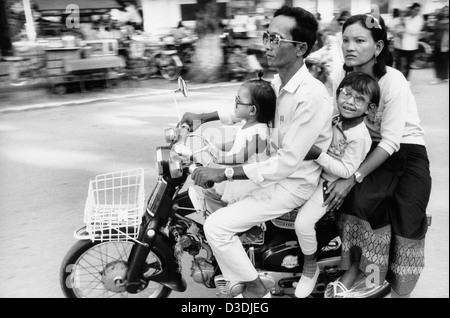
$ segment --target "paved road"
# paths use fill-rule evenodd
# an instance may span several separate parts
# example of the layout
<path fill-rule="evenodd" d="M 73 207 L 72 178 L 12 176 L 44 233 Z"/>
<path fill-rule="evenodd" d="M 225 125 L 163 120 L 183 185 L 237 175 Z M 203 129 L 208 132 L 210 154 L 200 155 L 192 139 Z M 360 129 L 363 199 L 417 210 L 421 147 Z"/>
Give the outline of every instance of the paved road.
<path fill-rule="evenodd" d="M 130 168 L 145 167 L 146 191 L 150 191 L 155 181 L 154 160 L 154 148 L 164 143 L 162 132 L 163 128 L 177 123 L 177 114 L 171 92 L 173 88 L 163 81 L 152 80 L 138 85 L 150 87 L 143 90 L 138 87 L 120 88 L 114 91 L 92 92 L 87 95 L 48 96 L 36 91 L 24 99 L 19 97 L 19 93 L 13 93 L 2 97 L 0 108 L 0 172 L 1 178 L 0 207 L 0 282 L 0 297 L 41 297 L 58 298 L 62 296 L 58 280 L 59 267 L 64 254 L 74 242 L 72 231 L 82 224 L 82 211 L 87 192 L 88 180 L 96 174 Z M 448 192 L 449 138 L 448 121 L 449 101 L 448 84 L 433 86 L 427 84 L 432 78 L 431 70 L 412 71 L 413 91 L 418 101 L 420 114 L 426 131 L 433 181 L 433 186 L 429 209 L 433 214 L 433 223 L 427 235 L 426 248 L 426 266 L 412 297 L 448 298 L 449 264 Z M 202 85 L 193 85 L 189 99 L 177 98 L 181 113 L 188 110 L 202 112 L 224 106 L 232 101 L 239 84 L 223 84 L 207 88 Z M 214 291 L 193 283 L 189 276 L 189 261 L 184 258 L 184 271 L 189 290 L 185 293 L 171 293 L 173 298 L 197 298 L 214 297 Z"/>

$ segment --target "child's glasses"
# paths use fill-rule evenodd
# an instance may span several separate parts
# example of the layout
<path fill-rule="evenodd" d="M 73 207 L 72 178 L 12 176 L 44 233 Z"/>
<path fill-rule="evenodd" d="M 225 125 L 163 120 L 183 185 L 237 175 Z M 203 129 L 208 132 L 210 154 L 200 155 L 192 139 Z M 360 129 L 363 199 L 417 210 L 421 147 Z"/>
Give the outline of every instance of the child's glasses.
<path fill-rule="evenodd" d="M 235 96 L 235 108 L 238 108 L 239 105 L 248 106 L 255 106 L 252 104 L 248 104 L 240 102 L 239 97 L 237 96 Z"/>
<path fill-rule="evenodd" d="M 275 48 L 279 47 L 280 43 L 283 42 L 295 43 L 299 44 L 306 43 L 304 42 L 294 41 L 290 40 L 282 39 L 280 35 L 276 34 L 271 34 L 267 31 L 266 30 L 263 34 L 262 41 L 263 39 L 263 45 L 266 46 L 270 41 L 270 44 L 271 48 Z"/>
<path fill-rule="evenodd" d="M 350 91 L 345 88 L 341 88 L 340 91 L 340 96 L 346 100 L 350 99 L 352 96 L 354 99 L 354 103 L 358 106 L 363 106 L 367 103 L 369 102 L 365 96 L 360 94 L 354 94 Z"/>

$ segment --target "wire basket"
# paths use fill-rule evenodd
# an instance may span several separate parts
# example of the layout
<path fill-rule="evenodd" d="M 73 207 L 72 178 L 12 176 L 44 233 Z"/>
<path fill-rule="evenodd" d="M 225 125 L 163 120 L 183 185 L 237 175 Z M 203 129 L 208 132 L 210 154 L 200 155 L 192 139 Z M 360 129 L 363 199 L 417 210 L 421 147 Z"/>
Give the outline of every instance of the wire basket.
<path fill-rule="evenodd" d="M 92 241 L 118 241 L 135 240 L 138 236 L 144 210 L 144 202 L 145 198 L 144 187 L 144 170 L 141 168 L 138 169 L 128 170 L 98 175 L 94 179 L 90 181 L 84 216 L 84 222 L 86 225 L 86 231 Z"/>

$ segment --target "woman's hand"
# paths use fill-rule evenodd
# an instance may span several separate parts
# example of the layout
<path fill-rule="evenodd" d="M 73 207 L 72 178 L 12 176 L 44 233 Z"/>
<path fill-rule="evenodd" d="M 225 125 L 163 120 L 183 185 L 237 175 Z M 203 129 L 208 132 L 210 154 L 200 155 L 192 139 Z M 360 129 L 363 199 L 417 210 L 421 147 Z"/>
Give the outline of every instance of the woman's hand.
<path fill-rule="evenodd" d="M 354 176 L 347 179 L 339 179 L 329 185 L 325 193 L 329 195 L 327 199 L 323 204 L 323 206 L 327 206 L 327 212 L 330 211 L 336 210 L 340 208 L 344 200 L 356 182 L 355 181 Z"/>

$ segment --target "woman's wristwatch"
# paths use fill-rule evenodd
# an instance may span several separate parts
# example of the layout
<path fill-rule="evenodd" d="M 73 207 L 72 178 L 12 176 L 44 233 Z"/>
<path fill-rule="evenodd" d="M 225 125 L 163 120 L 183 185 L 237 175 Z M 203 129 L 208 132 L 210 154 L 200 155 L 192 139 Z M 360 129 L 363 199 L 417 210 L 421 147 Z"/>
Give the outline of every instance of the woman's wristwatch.
<path fill-rule="evenodd" d="M 363 177 L 357 170 L 354 174 L 355 180 L 357 183 L 361 183 L 363 181 Z"/>

